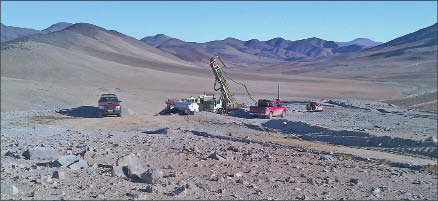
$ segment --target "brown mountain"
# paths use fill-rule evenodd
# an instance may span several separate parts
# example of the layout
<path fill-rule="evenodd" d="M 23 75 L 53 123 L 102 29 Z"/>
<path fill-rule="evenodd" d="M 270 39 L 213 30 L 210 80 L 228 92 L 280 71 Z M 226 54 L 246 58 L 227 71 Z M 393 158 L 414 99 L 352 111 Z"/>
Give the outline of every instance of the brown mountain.
<path fill-rule="evenodd" d="M 383 85 L 391 86 L 395 83 L 398 83 L 405 87 L 405 94 L 415 94 L 430 93 L 436 91 L 437 77 L 437 24 L 433 25 L 405 35 L 377 46 L 357 51 L 349 51 L 322 59 L 306 63 L 300 62 L 286 62 L 264 69 L 267 71 L 279 71 L 280 69 L 287 74 L 294 74 L 309 75 L 323 77 L 355 79 L 370 81 L 377 81 Z M 357 48 L 353 44 L 349 46 L 339 47 L 336 51 L 342 51 L 347 48 Z M 357 47 L 358 50 L 362 47 Z"/>
<path fill-rule="evenodd" d="M 142 38 L 141 40 L 146 43 L 176 56 L 186 61 L 195 62 L 208 63 L 208 58 L 212 55 L 219 55 L 235 66 L 267 66 L 285 61 L 293 61 L 306 60 L 329 56 L 339 53 L 344 53 L 362 50 L 366 47 L 359 45 L 347 46 L 342 46 L 333 41 L 328 41 L 317 38 L 311 38 L 294 41 L 286 40 L 282 38 L 276 38 L 266 41 L 261 41 L 256 39 L 252 39 L 247 41 L 243 41 L 233 38 L 227 38 L 223 40 L 218 40 L 202 43 L 187 42 L 161 34 L 154 36 Z"/>

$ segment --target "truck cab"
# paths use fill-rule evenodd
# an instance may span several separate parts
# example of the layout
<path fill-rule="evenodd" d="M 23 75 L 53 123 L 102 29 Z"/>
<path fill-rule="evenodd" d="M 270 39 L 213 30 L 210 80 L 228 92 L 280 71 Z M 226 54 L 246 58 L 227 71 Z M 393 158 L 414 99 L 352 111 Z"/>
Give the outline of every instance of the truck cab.
<path fill-rule="evenodd" d="M 120 117 L 122 116 L 122 109 L 120 103 L 121 102 L 115 94 L 102 94 L 99 99 L 98 102 L 98 113 L 99 117 L 101 117 L 107 115 L 116 115 Z"/>
<path fill-rule="evenodd" d="M 279 99 L 272 100 L 262 99 L 258 100 L 258 101 L 256 106 L 250 106 L 250 110 L 249 111 L 252 116 L 259 117 L 264 117 L 270 119 L 275 116 L 278 116 L 285 117 L 286 113 L 285 107 L 281 105 L 281 100 Z"/>

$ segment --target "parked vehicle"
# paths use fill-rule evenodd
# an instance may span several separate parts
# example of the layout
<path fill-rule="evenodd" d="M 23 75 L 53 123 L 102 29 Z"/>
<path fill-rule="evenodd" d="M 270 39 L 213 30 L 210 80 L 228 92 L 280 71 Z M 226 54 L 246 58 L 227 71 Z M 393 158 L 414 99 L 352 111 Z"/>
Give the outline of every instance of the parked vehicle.
<path fill-rule="evenodd" d="M 323 106 L 321 104 L 314 102 L 312 102 L 306 105 L 307 112 L 308 111 L 323 111 Z"/>
<path fill-rule="evenodd" d="M 174 106 L 176 111 L 181 114 L 194 114 L 194 112 L 199 112 L 199 105 L 200 104 L 196 103 L 196 98 L 192 97 L 191 97 L 189 98 L 188 98 L 175 102 L 175 106 Z"/>
<path fill-rule="evenodd" d="M 179 100 L 177 99 L 168 99 L 166 102 L 166 108 L 168 113 L 175 113 L 177 112 L 175 108 L 175 103 Z"/>
<path fill-rule="evenodd" d="M 250 110 L 249 111 L 252 116 L 258 117 L 262 117 L 270 119 L 275 116 L 279 116 L 284 117 L 286 116 L 286 112 L 285 107 L 281 105 L 281 103 L 280 99 L 272 100 L 262 99 L 258 100 L 258 101 L 256 106 L 250 106 Z"/>
<path fill-rule="evenodd" d="M 118 97 L 114 94 L 102 94 L 98 102 L 98 114 L 100 117 L 108 115 L 116 115 L 120 117 L 122 116 L 122 108 L 120 104 L 122 101 L 118 100 Z"/>
<path fill-rule="evenodd" d="M 221 99 L 217 99 L 213 96 L 207 95 L 202 95 L 200 96 L 199 97 L 199 110 L 201 111 L 205 111 L 215 113 L 223 114 L 224 112 L 224 110 L 222 106 L 222 101 Z"/>

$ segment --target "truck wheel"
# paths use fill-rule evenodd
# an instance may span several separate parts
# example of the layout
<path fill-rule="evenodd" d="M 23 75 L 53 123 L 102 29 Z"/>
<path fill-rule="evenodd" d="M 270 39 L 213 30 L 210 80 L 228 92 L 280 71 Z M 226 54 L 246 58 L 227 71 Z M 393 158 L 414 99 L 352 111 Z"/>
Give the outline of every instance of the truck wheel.
<path fill-rule="evenodd" d="M 283 110 L 281 116 L 283 119 L 286 115 L 286 111 L 284 110 Z"/>
<path fill-rule="evenodd" d="M 270 111 L 268 118 L 269 119 L 271 119 L 273 117 L 273 113 L 271 112 Z"/>
<path fill-rule="evenodd" d="M 219 108 L 217 112 L 217 114 L 224 114 L 224 109 L 223 108 Z"/>
<path fill-rule="evenodd" d="M 98 118 L 102 118 L 104 116 L 99 112 L 98 111 L 97 116 Z"/>
<path fill-rule="evenodd" d="M 120 113 L 116 116 L 121 117 L 122 117 L 122 113 Z"/>

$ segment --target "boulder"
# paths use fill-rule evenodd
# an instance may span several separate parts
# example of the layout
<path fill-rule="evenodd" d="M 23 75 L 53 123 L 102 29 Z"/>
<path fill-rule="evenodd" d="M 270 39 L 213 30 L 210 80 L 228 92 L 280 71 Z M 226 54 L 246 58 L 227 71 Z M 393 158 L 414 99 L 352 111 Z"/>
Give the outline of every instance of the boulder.
<path fill-rule="evenodd" d="M 1 194 L 11 195 L 15 195 L 16 194 L 19 192 L 18 188 L 14 185 L 2 183 L 1 186 Z"/>
<path fill-rule="evenodd" d="M 157 168 L 148 169 L 148 170 L 142 174 L 141 175 L 141 180 L 146 183 L 153 184 L 157 183 L 163 176 L 164 174 L 162 170 L 158 168 Z"/>
<path fill-rule="evenodd" d="M 22 155 L 25 159 L 30 160 L 56 160 L 58 157 L 59 156 L 56 150 L 51 147 L 40 147 L 36 146 L 25 151 Z"/>
<path fill-rule="evenodd" d="M 127 176 L 126 176 L 122 166 L 113 166 L 112 169 L 112 176 L 116 177 L 127 178 Z"/>
<path fill-rule="evenodd" d="M 136 154 L 130 154 L 119 158 L 116 163 L 117 166 L 126 166 L 130 165 L 137 166 L 141 166 L 139 162 L 139 160 Z"/>
<path fill-rule="evenodd" d="M 83 159 L 80 159 L 80 160 L 68 166 L 70 169 L 75 170 L 81 169 L 89 167 L 87 162 Z"/>
<path fill-rule="evenodd" d="M 52 164 L 52 166 L 56 167 L 65 166 L 65 167 L 70 165 L 74 163 L 79 161 L 81 158 L 80 156 L 72 155 L 65 155 L 60 157 L 55 161 Z"/>
<path fill-rule="evenodd" d="M 65 172 L 61 170 L 56 170 L 58 171 L 54 171 L 52 175 L 52 178 L 60 179 L 61 180 L 65 179 Z"/>
<path fill-rule="evenodd" d="M 127 169 L 127 175 L 129 178 L 136 179 L 141 179 L 142 175 L 142 174 L 146 172 L 146 169 L 141 166 L 141 165 L 137 163 L 135 164 L 130 164 L 126 167 Z"/>

